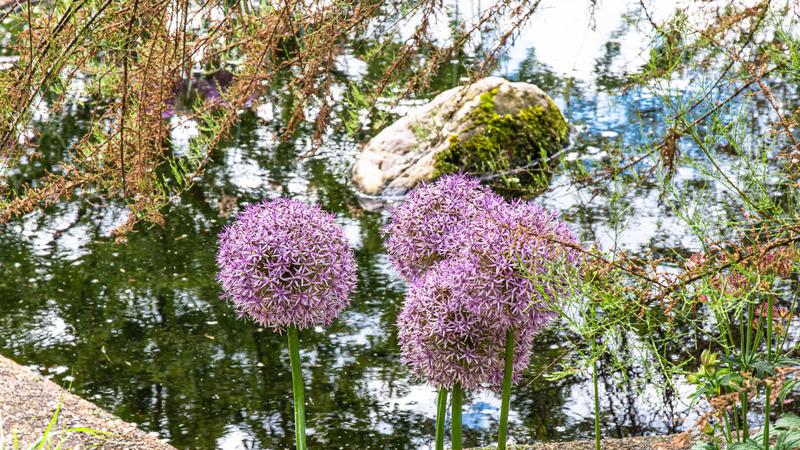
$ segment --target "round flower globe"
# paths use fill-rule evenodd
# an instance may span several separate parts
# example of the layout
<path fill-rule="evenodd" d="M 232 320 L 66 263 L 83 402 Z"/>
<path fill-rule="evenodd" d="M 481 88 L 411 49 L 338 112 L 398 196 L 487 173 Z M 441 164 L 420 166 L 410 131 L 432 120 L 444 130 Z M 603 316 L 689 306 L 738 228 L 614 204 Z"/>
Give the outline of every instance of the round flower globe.
<path fill-rule="evenodd" d="M 442 448 L 448 389 L 452 389 L 452 448 L 461 448 L 461 406 L 463 391 L 486 387 L 502 390 L 498 442 L 498 449 L 505 449 L 511 388 L 528 365 L 535 335 L 550 323 L 556 315 L 555 302 L 569 294 L 573 280 L 580 275 L 580 248 L 576 237 L 556 214 L 530 202 L 518 201 L 506 202 L 480 185 L 477 180 L 457 175 L 414 191 L 395 213 L 386 229 L 390 236 L 387 246 L 395 266 L 411 284 L 402 310 L 398 317 L 398 334 L 404 361 L 410 365 L 415 374 L 439 387 L 437 408 L 436 447 Z"/>
<path fill-rule="evenodd" d="M 472 237 L 461 251 L 472 256 L 479 271 L 489 277 L 482 284 L 493 284 L 498 287 L 486 296 L 486 301 L 502 311 L 512 321 L 517 332 L 526 331 L 535 333 L 542 329 L 556 316 L 549 303 L 569 294 L 574 277 L 570 276 L 579 270 L 581 264 L 578 241 L 573 232 L 560 220 L 557 212 L 549 211 L 531 202 L 515 200 L 500 208 L 493 208 L 476 220 L 465 222 L 458 233 Z"/>
<path fill-rule="evenodd" d="M 221 284 L 224 298 L 231 302 L 240 315 L 249 317 L 264 326 L 280 331 L 290 326 L 304 329 L 320 324 L 329 325 L 349 303 L 349 295 L 356 285 L 356 272 L 353 254 L 342 228 L 334 222 L 334 217 L 319 208 L 297 200 L 278 198 L 249 206 L 220 234 L 217 261 L 219 268 L 218 279 Z"/>
<path fill-rule="evenodd" d="M 555 303 L 571 292 L 574 280 L 580 277 L 580 250 L 576 237 L 566 225 L 558 219 L 558 215 L 530 202 L 514 201 L 502 208 L 491 210 L 477 220 L 465 223 L 460 233 L 473 237 L 462 251 L 475 261 L 475 274 L 465 278 L 464 283 L 481 285 L 487 307 L 495 311 L 494 316 L 506 320 L 511 324 L 503 323 L 507 338 L 502 346 L 504 366 L 501 383 L 502 388 L 497 450 L 505 450 L 508 431 L 508 421 L 511 387 L 519 380 L 522 371 L 527 365 L 533 348 L 533 337 L 556 317 Z M 497 382 L 498 371 L 493 373 L 492 381 Z"/>
<path fill-rule="evenodd" d="M 485 211 L 500 207 L 505 201 L 475 179 L 459 174 L 444 176 L 433 183 L 421 185 L 410 193 L 402 204 L 393 209 L 389 223 L 382 230 L 388 236 L 386 246 L 392 264 L 407 281 L 412 281 L 438 262 L 461 252 L 469 236 L 458 232 L 463 225 L 483 215 Z"/>
<path fill-rule="evenodd" d="M 404 362 L 410 365 L 415 375 L 440 388 L 450 388 L 457 384 L 468 390 L 484 388 L 499 389 L 502 385 L 507 332 L 516 320 L 491 299 L 504 293 L 502 283 L 480 267 L 473 258 L 450 258 L 436 264 L 421 276 L 410 286 L 403 309 L 398 316 L 398 337 Z M 517 379 L 528 364 L 533 339 L 536 329 L 527 326 L 515 335 L 514 375 Z"/>

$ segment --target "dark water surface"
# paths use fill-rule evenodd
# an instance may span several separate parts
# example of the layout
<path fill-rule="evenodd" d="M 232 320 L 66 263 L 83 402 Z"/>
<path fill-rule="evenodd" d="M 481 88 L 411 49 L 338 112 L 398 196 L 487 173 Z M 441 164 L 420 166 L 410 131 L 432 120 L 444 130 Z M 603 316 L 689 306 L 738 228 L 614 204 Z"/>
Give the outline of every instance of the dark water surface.
<path fill-rule="evenodd" d="M 220 301 L 214 260 L 218 233 L 232 218 L 229 211 L 266 197 L 285 195 L 313 202 L 334 213 L 355 248 L 359 267 L 358 290 L 351 305 L 331 328 L 303 331 L 300 336 L 306 388 L 310 448 L 377 449 L 427 448 L 434 432 L 435 389 L 414 379 L 400 361 L 394 322 L 406 287 L 388 264 L 380 231 L 388 213 L 365 210 L 348 182 L 348 170 L 358 151 L 357 143 L 337 133 L 314 157 L 296 159 L 310 147 L 307 132 L 283 144 L 274 139 L 280 128 L 279 99 L 273 98 L 258 112 L 246 112 L 231 139 L 214 156 L 215 161 L 196 186 L 165 212 L 166 225 L 133 232 L 126 244 L 115 245 L 108 231 L 126 218 L 119 205 L 72 200 L 0 227 L 0 352 L 70 388 L 74 392 L 184 449 L 288 448 L 293 445 L 291 382 L 285 338 L 236 318 L 230 307 Z M 569 88 L 536 63 L 529 72 L 511 74 L 537 82 L 550 91 L 576 130 L 569 156 L 591 165 L 615 146 L 634 146 L 664 132 L 664 106 L 644 88 L 604 94 L 601 84 L 610 80 L 601 54 L 594 79 Z M 584 373 L 551 382 L 541 375 L 568 349 L 568 339 L 552 329 L 538 339 L 529 373 L 513 394 L 511 436 L 518 442 L 567 439 L 592 436 L 593 422 L 590 385 Z M 610 436 L 674 431 L 687 408 L 683 401 L 654 387 L 643 391 L 617 385 L 609 367 L 601 369 L 604 432 Z M 619 239 L 625 250 L 686 253 L 696 247 L 667 207 L 659 205 L 657 187 L 640 187 L 629 206 L 629 225 Z M 602 199 L 568 187 L 557 187 L 566 180 L 556 174 L 552 190 L 537 200 L 562 212 L 584 241 L 611 245 L 609 217 L 617 213 Z M 41 159 L 12 174 L 19 181 L 36 178 L 62 158 L 65 150 L 85 129 L 89 106 L 72 105 L 63 116 L 39 118 Z M 465 402 L 465 443 L 469 446 L 494 442 L 500 401 L 494 393 L 471 393 Z M 188 123 L 175 137 L 177 152 L 192 127 Z M 442 88 L 459 81 L 447 74 L 435 86 Z M 696 174 L 678 173 L 689 187 Z M 756 118 L 760 110 L 757 104 L 751 112 Z"/>

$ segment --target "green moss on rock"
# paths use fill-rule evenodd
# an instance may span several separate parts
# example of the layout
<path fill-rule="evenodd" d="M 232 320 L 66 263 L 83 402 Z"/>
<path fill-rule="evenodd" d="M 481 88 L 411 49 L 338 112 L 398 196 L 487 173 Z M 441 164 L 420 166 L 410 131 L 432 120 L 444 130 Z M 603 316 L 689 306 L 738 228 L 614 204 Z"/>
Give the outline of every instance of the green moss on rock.
<path fill-rule="evenodd" d="M 449 148 L 435 156 L 435 176 L 461 171 L 484 174 L 501 172 L 509 169 L 527 166 L 537 160 L 545 158 L 564 146 L 567 142 L 568 126 L 556 105 L 548 98 L 548 106 L 538 105 L 524 108 L 515 114 L 498 114 L 495 109 L 495 96 L 499 90 L 495 89 L 481 95 L 479 106 L 469 114 L 473 122 L 473 126 L 460 136 L 451 136 Z"/>

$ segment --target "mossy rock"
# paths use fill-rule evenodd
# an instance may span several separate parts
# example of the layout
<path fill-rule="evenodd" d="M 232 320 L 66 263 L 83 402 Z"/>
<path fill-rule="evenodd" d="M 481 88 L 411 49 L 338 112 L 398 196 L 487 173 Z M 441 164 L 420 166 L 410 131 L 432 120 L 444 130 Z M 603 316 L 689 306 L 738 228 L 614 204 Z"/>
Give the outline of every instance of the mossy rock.
<path fill-rule="evenodd" d="M 366 145 L 353 169 L 353 182 L 361 192 L 373 195 L 390 195 L 401 194 L 423 181 L 428 181 L 447 173 L 463 172 L 487 177 L 496 187 L 525 190 L 540 185 L 548 173 L 537 163 L 545 160 L 567 143 L 568 125 L 551 98 L 532 84 L 511 82 L 498 77 L 489 77 L 468 85 L 452 89 L 439 95 L 426 105 L 413 109 L 405 116 L 379 133 Z"/>
<path fill-rule="evenodd" d="M 471 129 L 459 136 L 451 135 L 449 147 L 436 155 L 434 178 L 444 174 L 464 171 L 469 173 L 484 174 L 491 173 L 502 174 L 515 168 L 531 170 L 518 170 L 514 176 L 498 178 L 507 184 L 531 185 L 537 182 L 536 174 L 541 174 L 546 165 L 531 166 L 545 160 L 568 143 L 568 125 L 556 105 L 548 97 L 546 106 L 539 104 L 522 108 L 516 113 L 499 114 L 495 107 L 495 100 L 498 90 L 494 89 L 480 96 L 480 105 L 470 114 L 474 124 Z"/>

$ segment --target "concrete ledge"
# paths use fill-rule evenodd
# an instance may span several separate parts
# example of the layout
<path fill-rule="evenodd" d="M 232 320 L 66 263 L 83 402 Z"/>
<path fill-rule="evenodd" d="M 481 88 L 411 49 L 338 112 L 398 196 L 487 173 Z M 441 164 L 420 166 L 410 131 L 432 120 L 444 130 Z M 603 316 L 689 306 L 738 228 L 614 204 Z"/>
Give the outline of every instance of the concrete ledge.
<path fill-rule="evenodd" d="M 112 434 L 102 439 L 83 433 L 60 434 L 52 441 L 57 444 L 63 436 L 62 449 L 100 448 L 109 449 L 175 450 L 174 448 L 154 436 L 140 430 L 133 424 L 128 423 L 95 405 L 68 392 L 56 384 L 42 377 L 28 369 L 0 355 L 0 422 L 7 440 L 6 444 L 10 443 L 11 431 L 15 430 L 20 440 L 20 447 L 25 448 L 41 437 L 60 401 L 61 411 L 54 432 L 74 427 L 85 427 L 103 431 Z"/>
<path fill-rule="evenodd" d="M 673 445 L 670 440 L 675 436 L 647 436 L 643 437 L 634 437 L 619 439 L 603 439 L 601 443 L 601 448 L 605 450 L 678 450 L 683 447 Z M 552 442 L 527 445 L 509 445 L 508 450 L 595 450 L 595 440 L 578 440 L 574 441 Z M 486 447 L 472 450 L 494 450 L 494 447 Z"/>

